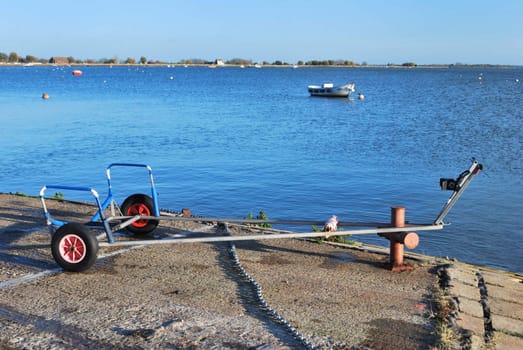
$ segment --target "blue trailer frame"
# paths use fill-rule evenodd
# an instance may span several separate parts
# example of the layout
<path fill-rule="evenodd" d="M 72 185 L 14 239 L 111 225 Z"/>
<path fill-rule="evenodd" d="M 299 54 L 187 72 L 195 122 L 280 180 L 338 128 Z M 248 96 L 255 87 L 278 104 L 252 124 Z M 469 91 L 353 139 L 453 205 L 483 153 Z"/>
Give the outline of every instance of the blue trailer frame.
<path fill-rule="evenodd" d="M 47 224 L 56 229 L 69 223 L 66 221 L 58 220 L 53 217 L 47 208 L 45 201 L 45 193 L 47 189 L 63 191 L 71 191 L 90 192 L 95 199 L 97 210 L 88 223 L 96 227 L 96 224 L 102 224 L 107 236 L 108 241 L 113 244 L 114 240 L 113 232 L 105 214 L 106 209 L 111 205 L 111 213 L 113 218 L 117 218 L 115 208 L 116 204 L 111 179 L 111 169 L 114 167 L 123 167 L 144 168 L 148 171 L 148 175 L 150 184 L 150 192 L 153 205 L 151 216 L 160 217 L 160 212 L 158 202 L 158 197 L 151 166 L 145 164 L 127 163 L 111 163 L 106 169 L 106 176 L 108 188 L 107 197 L 105 200 L 101 201 L 99 194 L 95 189 L 89 187 L 77 186 L 53 185 L 46 185 L 41 188 L 40 192 L 40 196 Z"/>

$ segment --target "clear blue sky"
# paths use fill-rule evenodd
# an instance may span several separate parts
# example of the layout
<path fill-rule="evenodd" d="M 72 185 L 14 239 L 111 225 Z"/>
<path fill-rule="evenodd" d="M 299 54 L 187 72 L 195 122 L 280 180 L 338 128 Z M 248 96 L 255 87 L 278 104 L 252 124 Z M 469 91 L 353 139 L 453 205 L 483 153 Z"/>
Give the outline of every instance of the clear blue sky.
<path fill-rule="evenodd" d="M 299 60 L 324 59 L 343 59 L 376 64 L 414 62 L 420 64 L 443 63 L 482 63 L 523 65 L 523 0 L 356 0 L 277 0 L 251 0 L 247 1 L 225 0 L 140 0 L 91 0 L 87 1 L 57 0 L 23 0 L 19 1 L 3 1 L 0 5 L 0 52 L 15 52 L 22 56 L 30 54 L 42 59 L 54 56 L 72 56 L 79 59 L 117 58 L 124 61 L 127 57 L 155 59 L 173 62 L 188 58 L 223 59 L 241 58 L 271 62 L 278 60 L 294 63 Z"/>

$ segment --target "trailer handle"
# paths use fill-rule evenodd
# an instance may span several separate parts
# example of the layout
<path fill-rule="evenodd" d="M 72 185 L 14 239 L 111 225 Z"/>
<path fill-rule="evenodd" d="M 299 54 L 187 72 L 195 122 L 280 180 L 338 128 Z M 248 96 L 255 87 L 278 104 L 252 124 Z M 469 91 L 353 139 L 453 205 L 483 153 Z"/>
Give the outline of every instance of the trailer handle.
<path fill-rule="evenodd" d="M 105 230 L 108 242 L 113 243 L 114 241 L 113 233 L 111 229 L 108 221 L 105 215 L 97 191 L 92 188 L 88 187 L 76 186 L 52 185 L 44 185 L 40 191 L 40 197 L 44 211 L 44 214 L 46 219 L 47 225 L 62 226 L 67 223 L 66 222 L 54 219 L 47 208 L 45 201 L 45 191 L 48 189 L 62 190 L 71 191 L 77 191 L 90 192 L 95 199 L 99 214 Z"/>
<path fill-rule="evenodd" d="M 477 162 L 477 160 L 473 159 L 472 163 L 468 170 L 466 170 L 460 174 L 456 180 L 452 179 L 440 178 L 440 185 L 442 190 L 452 190 L 453 192 L 448 200 L 443 207 L 440 213 L 433 223 L 436 225 L 443 224 L 445 218 L 472 180 L 482 169 L 483 171 L 483 165 Z"/>

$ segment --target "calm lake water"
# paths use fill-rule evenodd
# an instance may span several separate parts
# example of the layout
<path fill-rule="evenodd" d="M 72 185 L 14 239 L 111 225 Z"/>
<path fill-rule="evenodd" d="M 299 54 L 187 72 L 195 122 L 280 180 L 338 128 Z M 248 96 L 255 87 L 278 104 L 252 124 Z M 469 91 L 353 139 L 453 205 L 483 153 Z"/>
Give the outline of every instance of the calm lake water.
<path fill-rule="evenodd" d="M 453 223 L 441 231 L 421 232 L 417 252 L 481 264 L 523 273 L 523 69 L 436 69 L 264 68 L 260 69 L 159 67 L 82 67 L 83 76 L 73 77 L 71 67 L 0 67 L 0 170 L 0 192 L 20 192 L 36 196 L 44 184 L 92 186 L 104 197 L 106 190 L 105 167 L 112 162 L 137 162 L 151 165 L 156 179 L 161 207 L 178 211 L 189 207 L 195 216 L 243 217 L 264 210 L 270 218 L 324 220 L 334 213 L 343 221 L 390 221 L 390 206 L 401 205 L 407 208 L 407 221 L 431 224 L 451 193 L 439 190 L 439 177 L 456 177 L 470 165 L 474 156 L 486 169 L 474 179 L 445 221 Z M 355 82 L 357 91 L 366 95 L 364 100 L 312 98 L 307 95 L 307 84 Z M 148 189 L 146 171 L 119 169 L 112 170 L 114 187 L 120 198 Z M 352 239 L 387 246 L 389 242 L 374 235 Z M 77 193 L 64 193 L 67 198 L 76 199 Z M 40 98 L 43 92 L 50 94 L 50 100 Z"/>

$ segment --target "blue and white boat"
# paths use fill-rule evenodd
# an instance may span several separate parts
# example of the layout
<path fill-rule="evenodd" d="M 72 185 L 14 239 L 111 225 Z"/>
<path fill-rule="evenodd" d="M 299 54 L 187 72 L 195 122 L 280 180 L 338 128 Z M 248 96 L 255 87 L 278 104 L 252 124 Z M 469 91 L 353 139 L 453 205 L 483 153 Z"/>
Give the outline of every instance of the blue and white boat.
<path fill-rule="evenodd" d="M 351 93 L 355 91 L 355 84 L 352 83 L 338 86 L 336 86 L 332 83 L 325 83 L 320 86 L 318 85 L 309 85 L 308 90 L 311 96 L 334 97 L 349 97 Z"/>

